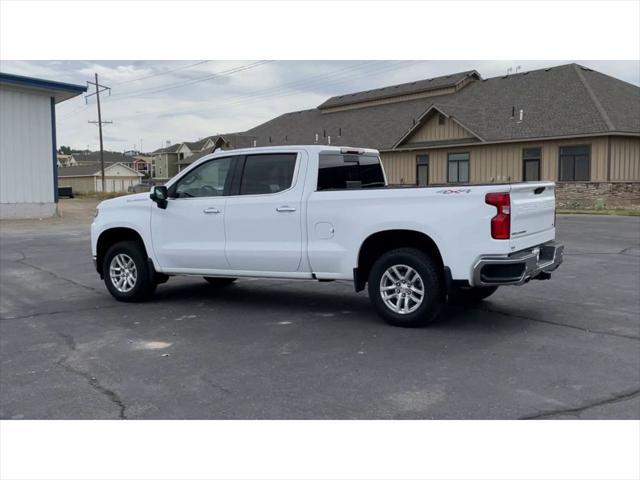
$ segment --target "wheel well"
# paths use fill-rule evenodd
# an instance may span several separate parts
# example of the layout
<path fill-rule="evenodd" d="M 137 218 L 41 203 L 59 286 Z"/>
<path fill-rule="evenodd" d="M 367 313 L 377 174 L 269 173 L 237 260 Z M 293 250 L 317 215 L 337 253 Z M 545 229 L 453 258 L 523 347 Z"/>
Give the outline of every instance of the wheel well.
<path fill-rule="evenodd" d="M 96 267 L 98 272 L 102 277 L 103 273 L 103 264 L 104 258 L 109 248 L 117 242 L 131 240 L 139 243 L 143 250 L 145 257 L 147 257 L 147 255 L 143 240 L 139 233 L 130 228 L 119 227 L 108 229 L 101 233 L 98 239 L 97 246 Z"/>
<path fill-rule="evenodd" d="M 356 292 L 364 289 L 366 283 L 373 263 L 383 254 L 391 250 L 399 248 L 415 248 L 426 253 L 437 263 L 439 271 L 445 281 L 445 269 L 441 254 L 435 242 L 427 235 L 423 233 L 411 230 L 387 230 L 370 235 L 363 243 L 360 249 L 357 267 L 354 273 L 354 280 Z"/>

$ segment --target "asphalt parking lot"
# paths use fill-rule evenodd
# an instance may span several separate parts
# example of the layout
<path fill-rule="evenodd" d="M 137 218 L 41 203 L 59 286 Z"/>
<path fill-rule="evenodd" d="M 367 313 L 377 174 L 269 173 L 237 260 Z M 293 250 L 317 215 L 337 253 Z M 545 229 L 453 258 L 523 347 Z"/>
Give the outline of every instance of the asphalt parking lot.
<path fill-rule="evenodd" d="M 0 232 L 0 419 L 512 419 L 525 418 L 640 419 L 640 217 L 559 216 L 558 238 L 566 244 L 565 263 L 550 281 L 533 282 L 523 287 L 504 287 L 477 307 L 448 306 L 438 324 L 420 330 L 389 327 L 375 315 L 364 291 L 355 295 L 351 284 L 247 279 L 220 291 L 198 278 L 176 278 L 159 287 L 154 301 L 144 304 L 121 304 L 112 299 L 92 267 L 88 228 L 94 202 L 76 199 L 63 201 L 63 219 L 1 222 Z"/>

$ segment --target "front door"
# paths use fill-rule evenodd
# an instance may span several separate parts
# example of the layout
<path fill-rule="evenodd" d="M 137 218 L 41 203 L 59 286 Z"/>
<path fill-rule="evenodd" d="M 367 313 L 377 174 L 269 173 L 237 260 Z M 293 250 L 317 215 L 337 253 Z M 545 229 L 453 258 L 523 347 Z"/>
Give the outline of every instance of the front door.
<path fill-rule="evenodd" d="M 301 169 L 301 160 L 296 153 L 248 155 L 245 160 L 235 194 L 227 198 L 225 219 L 226 243 L 226 255 L 232 269 L 253 272 L 294 272 L 298 270 L 302 255 L 301 201 L 303 188 Z"/>
<path fill-rule="evenodd" d="M 418 155 L 416 161 L 416 184 L 419 186 L 427 186 L 429 182 L 429 155 Z"/>
<path fill-rule="evenodd" d="M 224 220 L 226 213 L 225 187 L 230 184 L 230 173 L 235 157 L 227 157 L 214 159 L 200 165 L 182 177 L 170 188 L 167 209 L 152 208 L 151 225 L 153 246 L 158 262 L 164 271 L 187 272 L 195 270 L 228 269 L 229 265 L 225 256 L 225 229 Z"/>

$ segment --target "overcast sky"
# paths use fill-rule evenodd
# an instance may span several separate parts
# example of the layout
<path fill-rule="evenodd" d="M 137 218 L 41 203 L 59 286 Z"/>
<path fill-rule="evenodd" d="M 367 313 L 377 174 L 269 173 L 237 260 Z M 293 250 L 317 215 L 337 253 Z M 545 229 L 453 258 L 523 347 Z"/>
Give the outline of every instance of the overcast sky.
<path fill-rule="evenodd" d="M 112 87 L 111 97 L 105 96 L 102 105 L 103 119 L 114 123 L 104 127 L 105 149 L 116 151 L 132 149 L 155 150 L 167 142 L 192 141 L 213 134 L 246 130 L 285 112 L 313 108 L 331 96 L 475 69 L 485 78 L 507 74 L 508 69 L 525 71 L 571 62 L 566 61 L 267 61 L 4 61 L 0 62 L 0 71 L 84 85 L 97 71 L 103 84 Z M 98 149 L 98 129 L 87 121 L 97 119 L 95 96 L 86 104 L 82 95 L 57 105 L 57 145 L 68 145 L 78 149 Z M 576 61 L 581 64 L 640 86 L 640 61 Z"/>

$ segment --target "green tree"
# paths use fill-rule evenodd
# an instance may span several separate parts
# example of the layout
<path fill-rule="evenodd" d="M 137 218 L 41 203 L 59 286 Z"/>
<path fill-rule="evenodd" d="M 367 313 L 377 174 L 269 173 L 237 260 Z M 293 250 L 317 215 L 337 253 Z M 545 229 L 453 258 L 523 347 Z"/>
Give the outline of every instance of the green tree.
<path fill-rule="evenodd" d="M 68 146 L 62 146 L 58 149 L 58 153 L 60 154 L 67 155 L 71 155 L 72 151 L 70 147 Z"/>

